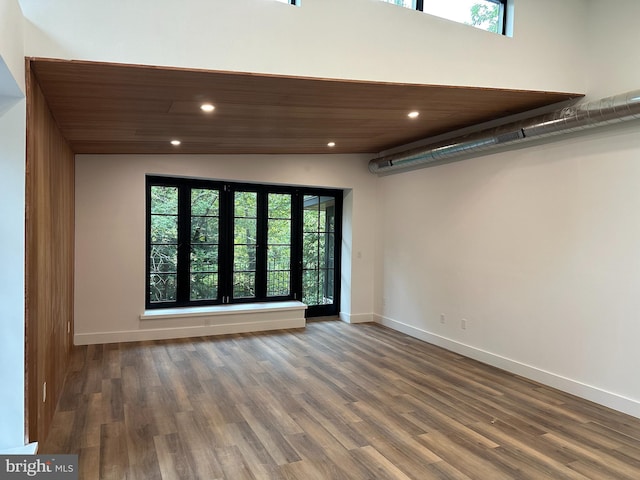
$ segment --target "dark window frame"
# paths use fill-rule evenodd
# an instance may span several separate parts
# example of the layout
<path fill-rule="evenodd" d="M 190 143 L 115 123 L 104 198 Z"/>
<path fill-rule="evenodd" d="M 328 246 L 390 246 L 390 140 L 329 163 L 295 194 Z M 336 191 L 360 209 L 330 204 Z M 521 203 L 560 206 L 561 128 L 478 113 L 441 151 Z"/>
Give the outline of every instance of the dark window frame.
<path fill-rule="evenodd" d="M 296 209 L 302 215 L 304 196 L 309 196 L 328 197 L 333 196 L 335 200 L 334 254 L 334 274 L 333 278 L 334 292 L 334 296 L 333 303 L 329 305 L 318 305 L 310 306 L 307 311 L 307 317 L 328 316 L 337 315 L 339 310 L 341 295 L 341 260 L 343 200 L 344 191 L 319 188 L 305 188 L 300 194 L 298 198 L 299 204 Z M 297 226 L 298 232 L 294 236 L 299 243 L 299 251 L 302 252 L 303 232 L 303 220 L 301 217 Z M 296 276 L 300 284 L 297 285 L 298 291 L 302 292 L 302 256 L 298 258 L 300 270 Z"/>
<path fill-rule="evenodd" d="M 303 199 L 306 194 L 334 198 L 336 206 L 334 250 L 334 299 L 332 305 L 309 305 L 306 316 L 335 315 L 339 312 L 340 300 L 342 217 L 343 190 L 297 186 L 248 183 L 157 175 L 147 175 L 145 188 L 146 202 L 146 219 L 145 308 L 156 309 L 261 302 L 273 302 L 302 299 L 302 246 L 303 224 L 302 219 Z M 192 245 L 191 232 L 191 189 L 214 189 L 219 191 L 218 274 L 217 298 L 213 299 L 190 300 L 190 254 Z M 151 243 L 151 188 L 155 186 L 178 187 L 178 221 L 176 295 L 176 301 L 151 302 Z M 257 192 L 257 217 L 256 290 L 254 297 L 238 298 L 233 297 L 234 199 L 235 192 Z M 292 199 L 291 226 L 290 294 L 281 296 L 267 296 L 267 264 L 268 196 L 272 194 L 290 194 Z"/>

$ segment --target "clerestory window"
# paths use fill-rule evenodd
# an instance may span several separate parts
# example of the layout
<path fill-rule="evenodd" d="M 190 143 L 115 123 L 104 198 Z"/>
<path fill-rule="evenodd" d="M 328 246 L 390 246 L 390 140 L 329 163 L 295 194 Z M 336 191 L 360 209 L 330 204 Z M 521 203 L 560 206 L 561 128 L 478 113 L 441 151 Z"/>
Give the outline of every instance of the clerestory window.
<path fill-rule="evenodd" d="M 506 0 L 382 0 L 382 1 L 407 8 L 413 9 L 444 18 L 460 23 L 467 24 L 488 31 L 501 34 L 505 34 L 506 22 Z"/>
<path fill-rule="evenodd" d="M 147 239 L 146 308 L 155 308 L 298 299 L 309 305 L 308 316 L 338 314 L 339 303 L 342 191 L 303 187 L 249 184 L 193 179 L 147 176 Z"/>

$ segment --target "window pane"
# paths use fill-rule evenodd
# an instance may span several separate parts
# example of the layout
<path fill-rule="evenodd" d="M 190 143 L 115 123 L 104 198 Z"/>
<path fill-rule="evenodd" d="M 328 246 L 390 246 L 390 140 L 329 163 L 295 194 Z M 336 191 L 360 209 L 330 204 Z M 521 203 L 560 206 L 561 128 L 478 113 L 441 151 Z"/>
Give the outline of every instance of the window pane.
<path fill-rule="evenodd" d="M 318 246 L 318 233 L 304 233 L 303 236 L 303 264 L 304 268 L 318 268 L 318 259 L 319 255 Z"/>
<path fill-rule="evenodd" d="M 313 231 L 317 231 L 319 227 L 319 200 L 317 196 L 305 196 L 304 199 L 303 224 L 303 230 L 306 232 Z"/>
<path fill-rule="evenodd" d="M 333 303 L 334 287 L 333 289 L 334 269 L 326 269 L 322 271 L 321 288 L 321 300 L 323 305 L 329 305 Z"/>
<path fill-rule="evenodd" d="M 257 215 L 257 192 L 235 192 L 234 205 L 234 217 L 248 217 L 255 218 Z"/>
<path fill-rule="evenodd" d="M 318 270 L 304 270 L 303 273 L 303 296 L 302 300 L 304 304 L 311 305 L 320 305 L 319 301 L 320 295 L 319 296 L 318 274 Z"/>
<path fill-rule="evenodd" d="M 302 302 L 308 305 L 328 305 L 333 304 L 334 288 L 334 275 L 335 273 L 333 269 L 319 269 L 317 270 L 305 270 L 303 274 L 303 287 L 304 289 Z"/>
<path fill-rule="evenodd" d="M 478 28 L 495 33 L 503 33 L 503 12 L 504 6 L 497 3 L 485 0 L 476 0 L 470 9 L 471 13 L 471 20 L 470 24 Z"/>
<path fill-rule="evenodd" d="M 252 218 L 236 218 L 234 224 L 235 222 L 234 232 L 235 244 L 245 244 L 252 245 L 256 243 L 257 235 L 257 220 Z"/>
<path fill-rule="evenodd" d="M 155 273 L 160 272 L 171 273 L 175 273 L 177 269 L 177 246 L 173 245 L 151 245 L 150 266 L 150 272 Z"/>
<path fill-rule="evenodd" d="M 326 253 L 326 240 L 327 234 L 320 234 L 318 241 L 318 260 L 317 264 L 322 268 L 324 268 L 327 266 L 326 263 L 327 258 Z"/>
<path fill-rule="evenodd" d="M 193 188 L 191 192 L 191 228 L 190 237 L 191 241 L 190 256 L 190 300 L 210 300 L 218 298 L 218 275 L 219 263 L 218 254 L 219 232 L 219 191 L 215 189 L 199 189 Z"/>
<path fill-rule="evenodd" d="M 191 275 L 191 279 L 190 300 L 207 300 L 216 299 L 218 296 L 218 277 L 217 273 L 196 273 Z"/>
<path fill-rule="evenodd" d="M 151 186 L 150 191 L 151 200 L 150 209 L 150 237 L 149 278 L 150 303 L 154 303 L 175 301 L 177 292 L 177 255 L 178 187 Z"/>
<path fill-rule="evenodd" d="M 193 246 L 191 250 L 191 272 L 218 272 L 218 245 L 208 245 L 206 246 Z"/>
<path fill-rule="evenodd" d="M 320 231 L 335 231 L 335 199 L 331 197 L 321 197 L 320 200 Z"/>
<path fill-rule="evenodd" d="M 288 270 L 283 271 L 279 270 L 273 270 L 268 272 L 267 277 L 267 296 L 273 297 L 274 296 L 288 296 L 290 293 L 290 271 Z"/>
<path fill-rule="evenodd" d="M 234 251 L 233 298 L 249 298 L 255 296 L 256 245 L 257 241 L 257 192 L 234 192 Z"/>
<path fill-rule="evenodd" d="M 502 2 L 495 0 L 423 0 L 423 5 L 422 10 L 426 13 L 460 23 L 474 26 L 484 30 L 496 33 L 502 33 L 502 15 L 504 7 Z M 417 0 L 381 0 L 385 2 L 412 9 L 418 9 Z"/>
<path fill-rule="evenodd" d="M 151 189 L 151 214 L 168 214 L 177 215 L 178 211 L 178 187 L 152 186 Z"/>
<path fill-rule="evenodd" d="M 269 218 L 276 219 L 291 219 L 291 194 L 276 194 L 270 193 L 268 196 L 268 212 Z"/>
<path fill-rule="evenodd" d="M 176 301 L 176 274 L 165 274 L 155 273 L 150 275 L 150 302 L 155 303 L 169 301 Z"/>
<path fill-rule="evenodd" d="M 287 245 L 280 245 L 278 246 L 269 246 L 267 254 L 267 270 L 290 270 L 291 247 Z"/>
<path fill-rule="evenodd" d="M 382 0 L 382 1 L 404 7 L 414 9 L 416 8 L 416 1 L 414 0 Z M 427 1 L 429 0 L 424 0 Z"/>
<path fill-rule="evenodd" d="M 334 254 L 335 230 L 335 197 L 323 196 L 305 196 L 304 202 L 303 263 L 303 301 L 309 305 L 325 305 L 333 303 L 334 293 L 333 269 L 335 266 Z"/>
<path fill-rule="evenodd" d="M 292 203 L 290 194 L 275 194 L 269 193 L 268 200 L 267 241 L 268 245 L 267 252 L 267 271 L 266 282 L 267 296 L 288 296 L 291 292 L 291 277 L 290 273 L 291 259 L 291 225 Z"/>
<path fill-rule="evenodd" d="M 287 245 L 280 245 L 276 246 L 269 246 L 267 253 L 267 296 L 284 296 L 290 294 L 290 268 L 291 248 Z"/>
<path fill-rule="evenodd" d="M 472 25 L 485 30 L 499 33 L 500 29 L 501 5 L 493 1 L 487 0 L 424 0 L 423 12 L 460 23 Z"/>
<path fill-rule="evenodd" d="M 256 246 L 236 245 L 234 249 L 234 271 L 255 271 L 256 267 Z"/>
<path fill-rule="evenodd" d="M 155 215 L 151 215 L 151 244 L 177 244 L 177 232 L 178 216 Z"/>
<path fill-rule="evenodd" d="M 329 268 L 335 268 L 335 237 L 333 233 L 329 233 L 326 237 L 326 266 Z"/>
<path fill-rule="evenodd" d="M 268 225 L 268 242 L 270 245 L 277 244 L 287 244 L 287 245 L 291 243 L 291 220 L 269 220 Z"/>
<path fill-rule="evenodd" d="M 235 272 L 233 278 L 233 298 L 248 298 L 255 297 L 255 273 L 251 272 Z"/>
<path fill-rule="evenodd" d="M 219 216 L 219 190 L 201 189 L 191 189 L 191 215 L 196 216 Z"/>
<path fill-rule="evenodd" d="M 219 236 L 219 221 L 217 217 L 191 217 L 191 243 L 208 243 L 217 244 Z"/>

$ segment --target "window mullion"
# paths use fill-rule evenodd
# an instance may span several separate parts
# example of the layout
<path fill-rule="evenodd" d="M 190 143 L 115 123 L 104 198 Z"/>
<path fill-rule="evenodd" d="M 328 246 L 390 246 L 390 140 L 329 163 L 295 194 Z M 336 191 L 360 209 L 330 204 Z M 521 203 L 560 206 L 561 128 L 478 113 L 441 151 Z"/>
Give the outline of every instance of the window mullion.
<path fill-rule="evenodd" d="M 267 290 L 266 280 L 267 258 L 267 234 L 268 210 L 267 191 L 263 190 L 258 192 L 257 201 L 257 238 L 256 261 L 256 297 L 259 299 L 265 299 Z"/>
<path fill-rule="evenodd" d="M 500 0 L 499 3 L 500 13 L 498 27 L 498 33 L 505 35 L 507 34 L 507 11 L 506 0 Z"/>
<path fill-rule="evenodd" d="M 291 267 L 291 288 L 294 299 L 301 300 L 302 284 L 302 234 L 303 230 L 302 217 L 302 209 L 303 205 L 302 200 L 302 196 L 298 190 L 292 196 L 292 246 Z"/>
<path fill-rule="evenodd" d="M 221 303 L 225 303 L 232 297 L 233 241 L 233 192 L 229 184 L 221 186 L 220 194 L 221 198 L 220 211 L 220 222 L 219 243 L 220 247 L 219 258 L 219 266 L 220 270 L 219 279 L 219 298 Z"/>
<path fill-rule="evenodd" d="M 178 247 L 177 270 L 177 304 L 187 304 L 190 299 L 190 256 L 191 248 L 190 231 L 191 227 L 190 204 L 191 188 L 185 185 L 180 185 L 178 192 Z"/>

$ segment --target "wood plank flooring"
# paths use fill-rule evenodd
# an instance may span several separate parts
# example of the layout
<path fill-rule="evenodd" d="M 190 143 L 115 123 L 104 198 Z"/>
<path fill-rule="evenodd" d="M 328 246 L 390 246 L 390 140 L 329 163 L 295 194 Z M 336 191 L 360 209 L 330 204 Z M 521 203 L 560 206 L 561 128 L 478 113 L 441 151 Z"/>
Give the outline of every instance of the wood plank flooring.
<path fill-rule="evenodd" d="M 481 480 L 518 479 L 640 479 L 640 420 L 487 366 L 374 324 L 350 325 L 337 321 L 310 322 L 306 329 L 166 341 L 143 342 L 77 347 L 47 441 L 41 444 L 40 453 L 79 453 L 80 479 L 230 479 L 319 479 L 477 479 Z"/>

